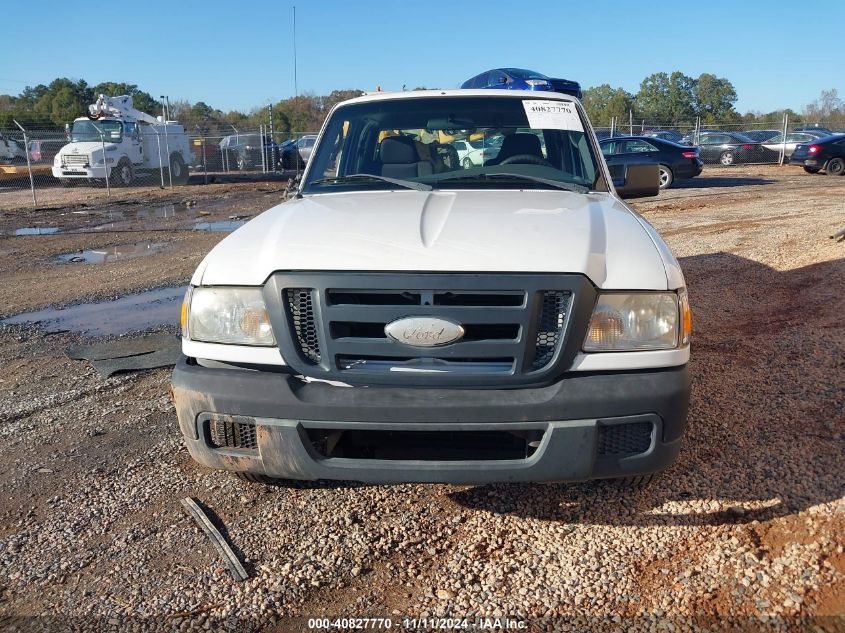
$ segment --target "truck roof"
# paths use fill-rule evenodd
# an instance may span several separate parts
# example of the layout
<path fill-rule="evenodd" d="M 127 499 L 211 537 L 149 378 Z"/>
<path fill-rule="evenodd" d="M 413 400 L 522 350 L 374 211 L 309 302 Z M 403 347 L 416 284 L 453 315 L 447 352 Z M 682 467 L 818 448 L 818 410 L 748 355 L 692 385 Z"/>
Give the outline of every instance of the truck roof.
<path fill-rule="evenodd" d="M 543 99 L 554 99 L 574 102 L 578 100 L 574 97 L 563 93 L 540 91 L 532 91 L 497 89 L 449 89 L 447 90 L 422 90 L 395 92 L 374 92 L 342 102 L 344 104 L 383 100 L 404 99 L 439 96 L 449 97 L 455 96 L 498 97 Z"/>

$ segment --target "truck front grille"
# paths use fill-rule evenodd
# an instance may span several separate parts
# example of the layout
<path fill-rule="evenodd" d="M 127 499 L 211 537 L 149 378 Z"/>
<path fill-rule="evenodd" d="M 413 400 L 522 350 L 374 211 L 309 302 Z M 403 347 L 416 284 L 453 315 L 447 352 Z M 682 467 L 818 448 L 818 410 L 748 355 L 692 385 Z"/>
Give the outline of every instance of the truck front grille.
<path fill-rule="evenodd" d="M 315 317 L 313 296 L 313 290 L 306 288 L 287 288 L 286 292 L 289 317 L 298 346 L 304 357 L 313 364 L 319 364 L 321 356 Z"/>
<path fill-rule="evenodd" d="M 350 273 L 281 273 L 271 276 L 269 298 L 279 300 L 278 306 L 269 306 L 283 356 L 292 368 L 307 376 L 363 384 L 477 385 L 529 382 L 560 367 L 577 352 L 594 299 L 593 287 L 581 275 L 514 275 Z M 385 335 L 385 325 L 406 317 L 428 317 L 445 319 L 461 325 L 465 333 L 459 340 L 437 347 L 419 347 L 397 341 Z M 563 354 L 577 298 L 582 299 L 586 317 L 578 320 L 576 343 Z"/>
<path fill-rule="evenodd" d="M 72 154 L 63 156 L 63 161 L 66 166 L 83 166 L 89 164 L 90 162 L 88 155 L 77 155 Z"/>

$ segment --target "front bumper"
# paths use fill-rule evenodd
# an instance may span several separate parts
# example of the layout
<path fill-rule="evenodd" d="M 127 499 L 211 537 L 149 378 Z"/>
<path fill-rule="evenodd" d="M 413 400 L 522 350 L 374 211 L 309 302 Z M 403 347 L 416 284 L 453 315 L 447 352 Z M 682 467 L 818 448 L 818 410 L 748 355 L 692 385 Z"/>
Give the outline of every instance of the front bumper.
<path fill-rule="evenodd" d="M 51 167 L 54 178 L 65 179 L 92 179 L 90 178 L 104 179 L 108 177 L 110 170 L 103 166 L 92 167 L 87 165 L 85 166 L 78 166 L 74 165 L 70 166 Z"/>
<path fill-rule="evenodd" d="M 514 389 L 421 389 L 397 387 L 338 387 L 322 383 L 307 383 L 285 373 L 202 367 L 182 357 L 172 376 L 173 394 L 182 433 L 192 458 L 208 467 L 292 479 L 312 480 L 319 479 L 351 480 L 372 483 L 428 482 L 469 484 L 505 481 L 572 481 L 646 474 L 665 469 L 676 460 L 686 423 L 690 384 L 686 366 L 659 370 L 567 376 L 547 387 Z M 534 453 L 524 459 L 486 459 L 472 457 L 458 460 L 376 459 L 323 456 L 311 443 L 310 433 L 329 429 L 333 431 L 377 432 L 381 431 L 480 432 L 535 432 L 542 438 Z M 651 423 L 648 447 L 636 454 L 612 455 L 598 449 L 607 426 Z M 254 449 L 214 448 L 208 433 L 209 420 L 223 418 L 254 426 L 256 440 Z"/>

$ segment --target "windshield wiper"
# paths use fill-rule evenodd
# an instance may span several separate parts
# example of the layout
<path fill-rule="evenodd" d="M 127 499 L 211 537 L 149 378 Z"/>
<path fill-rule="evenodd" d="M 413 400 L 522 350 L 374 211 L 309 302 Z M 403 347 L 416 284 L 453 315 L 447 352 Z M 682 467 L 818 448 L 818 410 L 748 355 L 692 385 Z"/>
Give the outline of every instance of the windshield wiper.
<path fill-rule="evenodd" d="M 543 184 L 560 189 L 570 191 L 576 193 L 586 193 L 590 190 L 586 186 L 529 175 L 514 173 L 505 173 L 501 172 L 491 173 L 482 172 L 474 175 L 460 175 L 451 177 L 441 178 L 436 182 L 464 180 L 478 180 L 511 179 L 523 180 Z"/>
<path fill-rule="evenodd" d="M 374 180 L 381 181 L 403 187 L 420 191 L 431 191 L 433 186 L 422 183 L 370 174 L 360 173 L 350 175 L 321 178 L 310 182 L 310 184 L 340 183 L 359 180 Z"/>

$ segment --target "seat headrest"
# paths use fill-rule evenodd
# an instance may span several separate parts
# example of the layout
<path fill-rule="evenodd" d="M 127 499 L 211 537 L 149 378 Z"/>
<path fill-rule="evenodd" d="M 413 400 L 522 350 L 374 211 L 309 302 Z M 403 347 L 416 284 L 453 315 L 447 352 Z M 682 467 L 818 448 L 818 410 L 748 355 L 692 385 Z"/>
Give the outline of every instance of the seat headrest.
<path fill-rule="evenodd" d="M 536 135 L 528 133 L 515 133 L 505 137 L 500 151 L 500 155 L 513 156 L 524 154 L 528 154 L 542 156 L 541 145 L 539 138 Z"/>
<path fill-rule="evenodd" d="M 419 161 L 419 157 L 413 140 L 407 137 L 399 136 L 385 138 L 380 144 L 379 155 L 382 163 L 397 164 L 401 164 L 414 163 Z"/>

